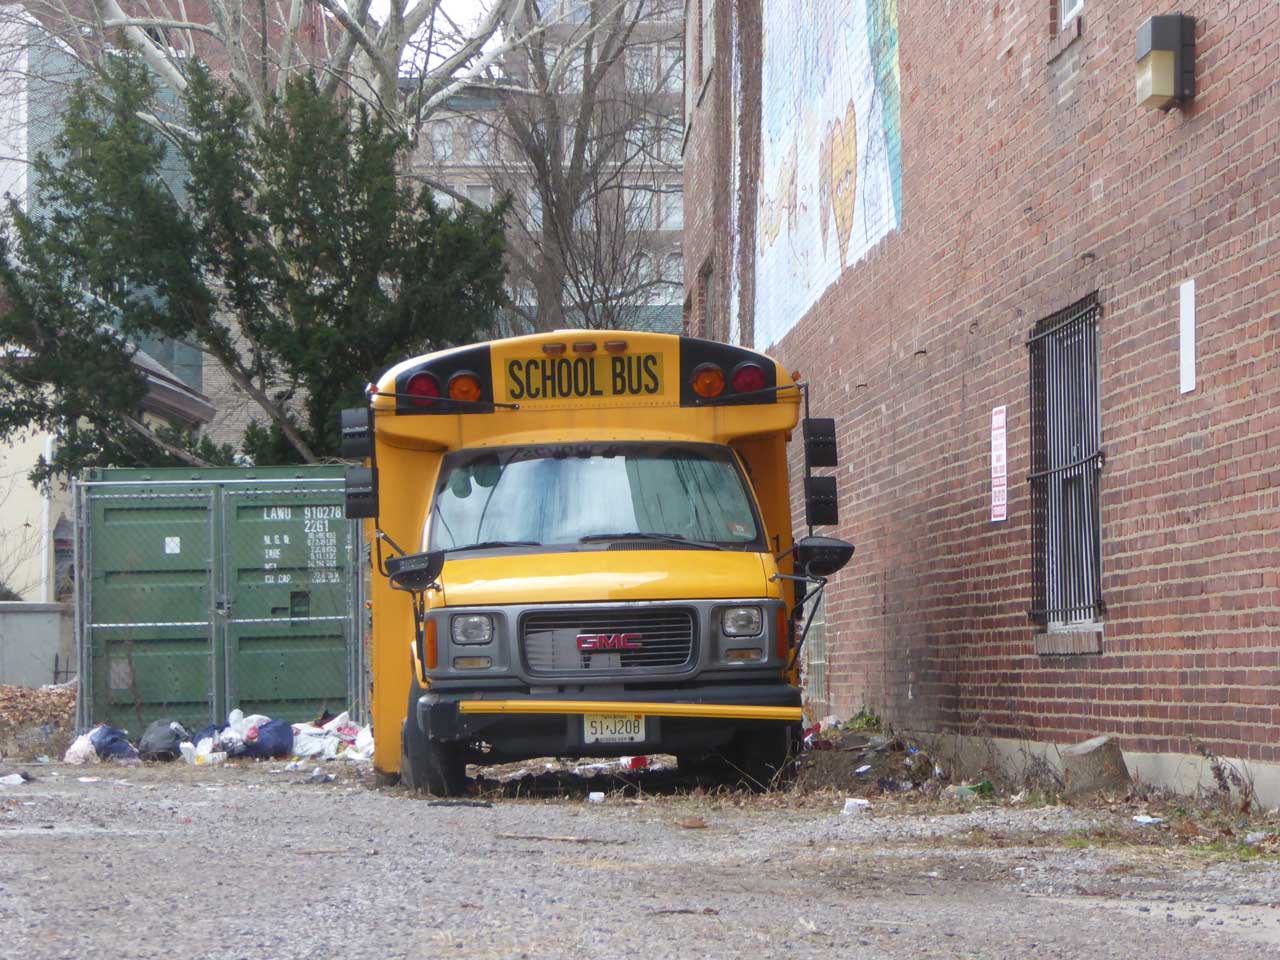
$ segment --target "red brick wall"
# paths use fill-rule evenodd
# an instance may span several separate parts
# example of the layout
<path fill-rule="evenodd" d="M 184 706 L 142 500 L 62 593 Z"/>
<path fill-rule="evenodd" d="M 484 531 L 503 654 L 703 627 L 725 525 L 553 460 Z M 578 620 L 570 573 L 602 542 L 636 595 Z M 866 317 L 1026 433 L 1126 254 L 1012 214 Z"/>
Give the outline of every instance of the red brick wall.
<path fill-rule="evenodd" d="M 1129 749 L 1186 751 L 1199 739 L 1217 752 L 1280 761 L 1280 440 L 1280 193 L 1280 6 L 1270 0 L 1190 2 L 1180 11 L 1197 17 L 1196 99 L 1186 110 L 1164 113 L 1135 107 L 1134 35 L 1147 16 L 1170 12 L 1158 3 L 1086 0 L 1081 21 L 1055 37 L 1050 0 L 988 0 L 974 4 L 902 4 L 898 7 L 903 189 L 901 226 L 845 271 L 773 352 L 812 383 L 815 412 L 836 416 L 841 438 L 841 534 L 857 544 L 857 556 L 828 590 L 829 707 L 846 714 L 868 704 L 902 725 L 1064 741 L 1113 732 Z M 1030 596 L 1028 334 L 1036 321 L 1096 290 L 1103 309 L 1099 325 L 1104 626 L 1101 655 L 1039 656 L 1027 612 Z M 692 280 L 725 231 L 727 126 L 737 118 L 695 113 L 686 164 L 686 275 Z M 1184 396 L 1178 388 L 1178 284 L 1191 277 L 1197 281 L 1197 387 Z M 1009 521 L 989 522 L 991 408 L 1008 406 Z M 745 86 L 744 131 L 759 114 L 759 40 L 749 35 L 759 0 L 739 4 Z M 755 248 L 748 242 L 741 261 L 743 301 L 750 308 Z M 754 170 L 759 134 L 742 138 L 744 172 Z M 754 212 L 756 180 L 744 175 L 740 209 Z"/>

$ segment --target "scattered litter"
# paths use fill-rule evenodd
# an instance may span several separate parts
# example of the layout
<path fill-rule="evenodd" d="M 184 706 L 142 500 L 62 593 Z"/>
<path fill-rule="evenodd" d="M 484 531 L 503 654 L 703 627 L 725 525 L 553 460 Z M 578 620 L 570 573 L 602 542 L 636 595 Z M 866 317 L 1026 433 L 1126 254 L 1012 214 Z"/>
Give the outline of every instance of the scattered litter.
<path fill-rule="evenodd" d="M 138 745 L 138 753 L 143 760 L 169 762 L 177 759 L 181 755 L 180 744 L 191 741 L 191 735 L 180 722 L 168 719 L 161 719 L 152 722 L 143 734 Z"/>
<path fill-rule="evenodd" d="M 625 756 L 620 759 L 621 766 L 629 770 L 641 770 L 646 769 L 649 765 L 649 758 L 646 756 Z"/>
<path fill-rule="evenodd" d="M 844 816 L 850 816 L 865 813 L 870 811 L 871 805 L 870 801 L 864 798 L 852 798 L 846 798 L 841 814 Z"/>
<path fill-rule="evenodd" d="M 214 751 L 212 747 L 213 739 L 206 737 L 195 745 L 189 742 L 184 742 L 179 745 L 181 755 L 186 762 L 191 765 L 213 765 L 225 762 L 228 756 L 225 751 Z"/>
<path fill-rule="evenodd" d="M 570 836 L 552 836 L 500 833 L 496 837 L 503 839 L 534 841 L 559 842 L 578 844 L 596 844 L 615 845 L 628 842 L 622 839 L 607 839 Z"/>
<path fill-rule="evenodd" d="M 281 719 L 269 719 L 264 722 L 252 725 L 246 729 L 243 740 L 245 755 L 255 759 L 268 759 L 288 757 L 292 752 L 294 737 L 292 725 L 288 721 Z"/>
<path fill-rule="evenodd" d="M 593 791 L 588 794 L 588 802 L 598 804 L 604 803 L 605 799 L 605 794 L 600 791 Z"/>
<path fill-rule="evenodd" d="M 54 762 L 52 758 L 47 755 L 40 755 L 36 757 L 36 763 L 41 764 L 50 764 Z"/>
<path fill-rule="evenodd" d="M 13 773 L 0 778 L 0 785 L 7 786 L 15 786 L 24 784 L 31 778 L 20 773 Z"/>
<path fill-rule="evenodd" d="M 1134 822 L 1143 825 L 1156 825 L 1164 823 L 1164 818 L 1145 815 L 1137 815 L 1132 818 Z"/>
<path fill-rule="evenodd" d="M 89 763 L 99 763 L 100 759 L 89 734 L 85 733 L 77 737 L 69 747 L 64 756 L 64 762 L 69 764 L 78 765 Z"/>
<path fill-rule="evenodd" d="M 656 909 L 649 912 L 653 915 L 697 915 L 718 916 L 720 912 L 716 909 L 711 907 L 705 907 L 700 910 L 688 908 L 674 908 Z"/>
<path fill-rule="evenodd" d="M 291 751 L 295 758 L 341 759 L 362 762 L 372 759 L 374 751 L 374 742 L 371 728 L 367 726 L 362 728 L 351 721 L 346 711 L 334 717 L 311 723 L 293 724 L 292 729 L 293 739 Z"/>
<path fill-rule="evenodd" d="M 981 797 L 989 797 L 994 795 L 994 785 L 988 780 L 984 780 L 976 784 L 956 784 L 950 785 L 944 789 L 943 796 L 950 799 L 957 799 L 967 801 L 973 801 Z"/>
<path fill-rule="evenodd" d="M 866 774 L 872 769 L 871 764 L 865 764 L 854 770 L 855 774 L 860 775 Z"/>
<path fill-rule="evenodd" d="M 695 816 L 677 822 L 678 826 L 683 829 L 706 829 L 710 826 L 707 821 L 701 817 Z"/>
<path fill-rule="evenodd" d="M 304 761 L 301 759 L 296 759 L 285 765 L 283 769 L 286 772 L 295 772 L 304 769 L 305 765 Z"/>
<path fill-rule="evenodd" d="M 97 777 L 89 776 L 83 776 L 78 778 L 78 782 L 83 783 L 95 783 L 100 782 L 101 778 Z"/>
<path fill-rule="evenodd" d="M 139 763 L 139 751 L 128 741 L 127 731 L 105 724 L 99 724 L 90 731 L 88 736 L 100 760 L 129 764 Z"/>
<path fill-rule="evenodd" d="M 1245 839 L 1246 846 L 1254 846 L 1260 844 L 1272 835 L 1265 831 L 1253 831 L 1246 834 Z"/>
<path fill-rule="evenodd" d="M 432 800 L 426 802 L 426 806 L 437 807 L 460 807 L 493 808 L 493 802 L 478 800 Z"/>
<path fill-rule="evenodd" d="M 306 782 L 315 783 L 326 783 L 336 781 L 336 774 L 324 772 L 321 767 L 316 766 L 308 778 Z"/>

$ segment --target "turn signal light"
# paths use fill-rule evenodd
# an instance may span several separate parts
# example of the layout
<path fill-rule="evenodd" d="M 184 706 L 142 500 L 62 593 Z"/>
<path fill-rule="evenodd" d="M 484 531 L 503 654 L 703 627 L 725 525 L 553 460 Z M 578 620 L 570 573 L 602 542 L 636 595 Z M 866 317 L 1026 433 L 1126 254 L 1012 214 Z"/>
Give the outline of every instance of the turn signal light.
<path fill-rule="evenodd" d="M 406 384 L 405 391 L 413 398 L 411 402 L 420 406 L 426 406 L 441 396 L 440 384 L 436 377 L 424 371 L 412 375 Z"/>
<path fill-rule="evenodd" d="M 718 365 L 710 363 L 704 363 L 695 368 L 690 383 L 693 392 L 702 399 L 714 399 L 723 393 L 725 388 L 725 377 L 724 372 Z"/>
<path fill-rule="evenodd" d="M 432 620 L 428 620 L 425 626 L 424 635 L 424 669 L 430 671 L 438 668 L 438 646 L 436 622 Z"/>
<path fill-rule="evenodd" d="M 763 659 L 761 648 L 738 648 L 725 651 L 725 658 L 727 662 L 757 662 Z"/>
<path fill-rule="evenodd" d="M 480 656 L 470 656 L 466 657 L 454 657 L 453 664 L 454 669 L 487 669 L 491 667 L 492 661 L 490 657 Z"/>
<path fill-rule="evenodd" d="M 766 379 L 764 371 L 758 364 L 747 362 L 739 365 L 735 370 L 732 376 L 732 387 L 735 392 L 744 393 L 762 390 L 766 385 Z"/>
<path fill-rule="evenodd" d="M 479 379 L 473 374 L 466 372 L 457 372 L 450 378 L 448 386 L 449 398 L 456 401 L 475 402 L 481 398 L 482 391 Z"/>

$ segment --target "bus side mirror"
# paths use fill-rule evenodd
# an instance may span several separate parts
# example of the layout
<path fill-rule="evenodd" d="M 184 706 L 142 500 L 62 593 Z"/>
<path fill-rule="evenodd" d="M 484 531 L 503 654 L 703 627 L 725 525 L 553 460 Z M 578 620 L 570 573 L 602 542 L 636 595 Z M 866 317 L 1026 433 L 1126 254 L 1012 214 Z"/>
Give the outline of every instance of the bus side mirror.
<path fill-rule="evenodd" d="M 415 593 L 420 593 L 436 583 L 445 563 L 445 553 L 441 551 L 426 552 L 386 558 L 385 565 L 391 587 L 398 590 Z"/>
<path fill-rule="evenodd" d="M 804 480 L 806 522 L 808 526 L 834 525 L 838 523 L 837 483 L 835 477 L 825 477 L 807 476 Z"/>
<path fill-rule="evenodd" d="M 806 417 L 802 422 L 802 428 L 806 463 L 808 467 L 833 467 L 838 465 L 835 420 L 831 418 L 818 418 Z"/>
<path fill-rule="evenodd" d="M 359 467 L 347 468 L 345 475 L 345 516 L 349 519 L 377 518 L 378 512 L 377 474 L 375 468 Z"/>
<path fill-rule="evenodd" d="M 372 412 L 369 406 L 341 410 L 340 419 L 340 456 L 345 459 L 364 460 L 370 458 L 372 451 Z"/>
<path fill-rule="evenodd" d="M 809 536 L 797 541 L 795 548 L 795 565 L 806 576 L 823 579 L 831 576 L 847 565 L 854 552 L 854 546 L 846 541 L 835 538 L 818 536 Z"/>

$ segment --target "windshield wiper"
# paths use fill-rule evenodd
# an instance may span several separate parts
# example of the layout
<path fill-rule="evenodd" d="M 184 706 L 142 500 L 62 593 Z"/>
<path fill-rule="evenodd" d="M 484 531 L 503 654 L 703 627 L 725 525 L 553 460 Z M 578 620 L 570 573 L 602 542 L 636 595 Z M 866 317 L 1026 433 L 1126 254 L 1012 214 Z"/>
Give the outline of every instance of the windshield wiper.
<path fill-rule="evenodd" d="M 443 551 L 447 553 L 490 548 L 531 546 L 535 547 L 544 545 L 538 541 L 516 540 L 492 540 L 447 548 Z"/>
<path fill-rule="evenodd" d="M 614 540 L 653 540 L 669 542 L 712 550 L 725 550 L 726 548 L 717 544 L 704 541 L 690 539 L 678 534 L 646 532 L 621 532 L 615 533 L 590 534 L 579 538 L 579 543 L 584 543 Z"/>

